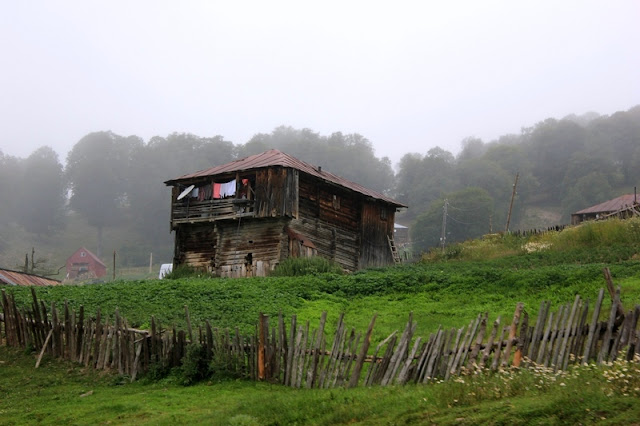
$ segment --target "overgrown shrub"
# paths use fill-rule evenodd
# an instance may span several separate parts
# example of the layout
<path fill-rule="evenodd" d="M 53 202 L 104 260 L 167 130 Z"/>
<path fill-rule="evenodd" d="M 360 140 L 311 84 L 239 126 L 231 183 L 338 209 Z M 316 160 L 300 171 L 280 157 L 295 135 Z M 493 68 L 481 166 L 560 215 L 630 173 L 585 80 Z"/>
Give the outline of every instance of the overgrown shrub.
<path fill-rule="evenodd" d="M 181 380 L 183 385 L 188 386 L 196 383 L 209 377 L 210 373 L 209 366 L 206 357 L 206 351 L 204 347 L 198 344 L 192 343 L 194 344 L 187 345 L 185 354 L 182 360 L 182 365 L 180 369 Z"/>
<path fill-rule="evenodd" d="M 330 273 L 341 274 L 342 270 L 338 265 L 328 260 L 321 257 L 313 257 L 309 258 L 289 258 L 279 264 L 271 274 L 273 276 L 294 276 L 315 275 L 323 273 Z"/>
<path fill-rule="evenodd" d="M 165 275 L 163 279 L 168 279 L 172 280 L 186 278 L 199 278 L 205 275 L 199 270 L 189 265 L 184 264 L 176 267 L 170 272 Z"/>

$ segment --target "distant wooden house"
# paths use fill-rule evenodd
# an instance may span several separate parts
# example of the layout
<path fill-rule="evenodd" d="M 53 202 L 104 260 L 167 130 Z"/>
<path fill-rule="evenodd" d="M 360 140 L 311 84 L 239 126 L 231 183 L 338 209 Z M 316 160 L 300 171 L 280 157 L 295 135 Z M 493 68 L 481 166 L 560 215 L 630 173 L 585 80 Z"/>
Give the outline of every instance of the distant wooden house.
<path fill-rule="evenodd" d="M 599 204 L 579 211 L 571 215 L 571 224 L 576 225 L 584 221 L 604 219 L 612 216 L 623 218 L 640 215 L 640 206 L 636 194 L 627 194 Z"/>
<path fill-rule="evenodd" d="M 0 284 L 15 286 L 44 286 L 59 285 L 61 281 L 33 274 L 0 268 Z"/>
<path fill-rule="evenodd" d="M 99 278 L 107 274 L 107 266 L 94 254 L 82 246 L 66 260 L 66 278 L 71 280 L 76 279 L 84 279 Z"/>
<path fill-rule="evenodd" d="M 164 182 L 171 187 L 171 230 L 175 232 L 174 265 L 188 265 L 205 270 L 214 275 L 230 277 L 263 276 L 288 257 L 304 257 L 319 256 L 332 260 L 348 271 L 394 263 L 394 218 L 396 210 L 406 206 L 384 195 L 349 181 L 276 150 L 265 152 L 209 169 L 186 175 Z"/>

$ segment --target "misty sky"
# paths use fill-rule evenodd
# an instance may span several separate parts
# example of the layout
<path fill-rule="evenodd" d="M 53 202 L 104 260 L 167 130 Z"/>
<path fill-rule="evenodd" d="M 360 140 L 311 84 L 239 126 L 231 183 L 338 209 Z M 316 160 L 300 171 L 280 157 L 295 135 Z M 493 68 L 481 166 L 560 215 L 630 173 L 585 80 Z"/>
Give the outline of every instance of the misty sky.
<path fill-rule="evenodd" d="M 362 134 L 372 142 L 378 156 L 389 156 L 395 164 L 407 151 L 425 153 L 435 145 L 458 153 L 461 140 L 472 135 L 487 141 L 549 118 L 594 111 L 607 115 L 640 104 L 640 1 L 618 1 L 321 1 L 5 1 L 0 3 L 0 130 L 0 151 L 25 158 L 39 146 L 52 145 L 64 163 L 67 151 L 85 134 L 106 129 L 124 136 L 135 134 L 144 139 L 177 131 L 204 136 L 222 135 L 233 143 L 245 143 L 256 133 L 268 133 L 280 125 L 309 128 L 325 136 L 335 131 Z"/>

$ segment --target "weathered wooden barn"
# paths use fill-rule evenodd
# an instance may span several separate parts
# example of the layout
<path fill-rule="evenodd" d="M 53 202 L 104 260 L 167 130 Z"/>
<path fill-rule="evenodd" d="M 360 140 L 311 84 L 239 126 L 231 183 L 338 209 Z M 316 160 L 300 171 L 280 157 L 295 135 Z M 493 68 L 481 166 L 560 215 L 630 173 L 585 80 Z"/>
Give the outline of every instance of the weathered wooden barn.
<path fill-rule="evenodd" d="M 277 150 L 269 151 L 226 164 L 176 178 L 165 182 L 171 188 L 171 230 L 175 232 L 174 266 L 185 264 L 207 271 L 213 275 L 231 277 L 264 276 L 280 262 L 289 257 L 304 257 L 319 256 L 332 260 L 348 271 L 392 264 L 398 259 L 393 240 L 395 210 L 407 207 L 384 195 L 325 171 Z"/>

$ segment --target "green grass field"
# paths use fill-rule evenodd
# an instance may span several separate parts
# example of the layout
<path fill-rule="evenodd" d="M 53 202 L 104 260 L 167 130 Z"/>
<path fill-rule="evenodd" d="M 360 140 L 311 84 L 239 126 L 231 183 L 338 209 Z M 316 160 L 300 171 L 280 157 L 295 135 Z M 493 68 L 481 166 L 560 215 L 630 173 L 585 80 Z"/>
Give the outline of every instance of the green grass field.
<path fill-rule="evenodd" d="M 207 382 L 187 387 L 179 385 L 170 377 L 158 382 L 139 381 L 132 384 L 114 375 L 87 371 L 68 363 L 46 358 L 38 370 L 34 369 L 35 355 L 0 346 L 0 423 L 8 425 L 39 424 L 149 424 L 288 425 L 361 424 L 384 425 L 417 424 L 626 424 L 636 424 L 640 416 L 640 373 L 637 362 L 632 372 L 627 365 L 604 368 L 585 368 L 559 376 L 525 371 L 466 378 L 455 381 L 419 386 L 385 387 L 321 390 L 293 389 L 271 384 L 242 381 Z M 620 374 L 632 379 L 625 385 Z"/>
<path fill-rule="evenodd" d="M 605 285 L 602 268 L 610 267 L 615 283 L 621 287 L 622 301 L 627 311 L 640 302 L 640 244 L 631 227 L 624 232 L 612 227 L 607 232 L 618 235 L 619 243 L 613 244 L 596 228 L 567 240 L 566 233 L 532 241 L 545 249 L 529 251 L 522 248 L 527 242 L 509 237 L 471 242 L 449 253 L 449 258 L 441 258 L 415 265 L 365 271 L 349 275 L 321 274 L 298 277 L 275 277 L 234 280 L 228 279 L 183 278 L 175 280 L 122 280 L 104 284 L 60 286 L 36 289 L 39 298 L 59 306 L 67 301 L 72 309 L 83 305 L 89 315 L 100 307 L 103 315 L 112 315 L 117 307 L 133 326 L 147 328 L 152 314 L 165 326 L 185 327 L 184 306 L 188 306 L 194 327 L 208 319 L 214 327 L 239 327 L 243 333 L 253 333 L 258 313 L 299 317 L 297 322 L 309 320 L 315 328 L 323 311 L 328 312 L 328 336 L 342 311 L 347 325 L 364 332 L 374 312 L 378 314 L 373 338 L 376 343 L 395 330 L 403 330 L 410 311 L 419 325 L 415 335 L 425 337 L 439 327 L 459 327 L 467 324 L 479 313 L 488 311 L 492 320 L 498 315 L 511 319 L 516 303 L 523 302 L 532 322 L 543 299 L 551 301 L 554 308 L 573 301 L 575 293 L 592 300 Z M 224 425 L 325 424 L 637 424 L 640 416 L 640 362 L 601 367 L 583 367 L 557 375 L 542 370 L 512 371 L 464 377 L 448 382 L 416 386 L 321 390 L 298 390 L 270 384 L 230 380 L 201 382 L 193 386 L 183 387 L 177 371 L 157 381 L 146 377 L 134 383 L 112 374 L 98 373 L 47 357 L 39 369 L 34 369 L 36 354 L 0 346 L 0 424 L 220 424 Z M 4 288 L 26 307 L 31 303 L 29 288 Z"/>

